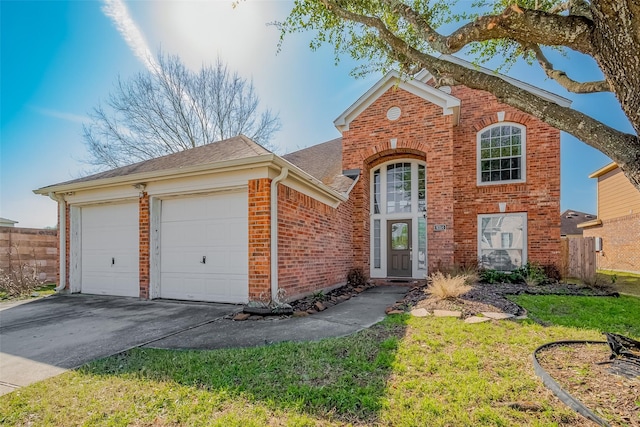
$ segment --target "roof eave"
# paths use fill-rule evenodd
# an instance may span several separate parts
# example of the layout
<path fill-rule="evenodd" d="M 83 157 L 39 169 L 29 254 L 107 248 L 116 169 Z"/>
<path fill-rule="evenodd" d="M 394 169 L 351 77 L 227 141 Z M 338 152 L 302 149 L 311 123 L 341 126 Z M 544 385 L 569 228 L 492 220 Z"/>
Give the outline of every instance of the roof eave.
<path fill-rule="evenodd" d="M 348 196 L 337 191 L 322 182 L 292 163 L 283 158 L 278 156 L 274 156 L 273 163 L 280 168 L 287 167 L 289 170 L 289 176 L 293 176 L 297 181 L 305 185 L 310 185 L 314 187 L 326 196 L 338 203 L 348 200 Z"/>
<path fill-rule="evenodd" d="M 485 67 L 479 66 L 463 59 L 450 55 L 441 55 L 440 58 L 450 62 L 467 68 L 476 70 L 491 75 L 498 77 L 515 86 L 542 98 L 567 108 L 571 106 L 572 101 L 568 99 L 538 87 L 503 74 L 498 73 Z"/>
<path fill-rule="evenodd" d="M 592 178 L 597 178 L 605 174 L 614 170 L 618 167 L 617 163 L 613 162 L 611 162 L 605 166 L 595 171 L 587 177 Z"/>
<path fill-rule="evenodd" d="M 577 227 L 581 229 L 600 225 L 602 224 L 602 220 L 598 219 L 596 219 L 594 220 L 585 222 L 578 224 L 577 223 Z"/>
<path fill-rule="evenodd" d="M 254 167 L 264 164 L 265 166 L 271 163 L 277 155 L 270 153 L 261 155 L 238 159 L 209 163 L 194 166 L 174 168 L 158 171 L 145 172 L 94 180 L 64 184 L 53 185 L 33 190 L 34 194 L 46 195 L 53 193 L 63 193 L 109 187 L 126 184 L 132 184 L 139 183 L 151 180 L 164 180 L 179 177 L 197 175 L 210 172 L 220 172 L 231 169 L 242 169 L 248 167 Z"/>

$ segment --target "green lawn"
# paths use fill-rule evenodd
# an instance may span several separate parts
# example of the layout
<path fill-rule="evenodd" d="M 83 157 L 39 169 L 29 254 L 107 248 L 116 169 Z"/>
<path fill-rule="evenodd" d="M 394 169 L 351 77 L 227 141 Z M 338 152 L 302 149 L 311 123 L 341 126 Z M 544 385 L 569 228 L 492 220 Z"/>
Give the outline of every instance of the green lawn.
<path fill-rule="evenodd" d="M 309 343 L 286 343 L 257 348 L 208 351 L 177 351 L 138 349 L 92 363 L 84 367 L 0 397 L 0 425 L 73 426 L 77 425 L 96 426 L 326 426 L 359 425 L 405 426 L 526 426 L 584 425 L 584 420 L 558 401 L 534 375 L 530 354 L 536 347 L 547 342 L 566 339 L 601 339 L 603 324 L 544 327 L 531 321 L 495 321 L 472 325 L 450 318 L 416 318 L 394 314 L 380 324 L 352 336 Z M 626 309 L 638 304 L 638 299 L 591 298 L 599 302 L 588 309 L 593 317 L 602 321 L 609 316 L 627 316 Z M 556 317 L 557 322 L 579 310 L 590 298 L 560 301 L 564 297 L 549 297 L 572 309 Z M 539 405 L 535 411 L 517 410 L 517 403 L 532 403 Z M 617 314 L 604 302 L 609 300 L 627 307 Z"/>
<path fill-rule="evenodd" d="M 612 332 L 630 336 L 640 338 L 640 298 L 624 295 L 617 298 L 599 297 L 553 296 L 549 295 L 543 296 L 520 295 L 511 297 L 516 303 L 528 310 L 529 314 L 533 317 L 552 324 L 605 332 Z"/>
<path fill-rule="evenodd" d="M 602 283 L 612 284 L 612 287 L 618 292 L 622 294 L 634 295 L 635 296 L 640 297 L 640 274 L 629 273 L 606 270 L 597 270 L 597 279 Z"/>

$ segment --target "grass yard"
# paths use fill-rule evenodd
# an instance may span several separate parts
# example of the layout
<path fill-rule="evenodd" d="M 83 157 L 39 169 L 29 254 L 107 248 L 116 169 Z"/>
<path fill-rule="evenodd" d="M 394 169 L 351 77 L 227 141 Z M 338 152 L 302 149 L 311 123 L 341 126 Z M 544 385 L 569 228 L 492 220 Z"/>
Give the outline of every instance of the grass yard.
<path fill-rule="evenodd" d="M 606 270 L 597 270 L 597 278 L 600 283 L 612 284 L 612 287 L 619 293 L 640 297 L 640 274 L 629 273 Z"/>
<path fill-rule="evenodd" d="M 24 299 L 35 298 L 35 293 L 39 294 L 36 296 L 40 297 L 47 296 L 55 294 L 55 290 L 56 284 L 54 283 L 49 283 L 41 286 L 35 289 L 34 296 L 30 294 L 17 297 L 10 297 L 8 293 L 0 289 L 0 301 L 12 299 Z"/>
<path fill-rule="evenodd" d="M 537 296 L 527 295 L 520 295 L 509 298 L 526 309 L 533 318 L 556 325 L 560 325 L 603 332 L 612 332 L 634 337 L 640 340 L 640 298 L 624 295 L 618 298 L 604 297 L 563 296 L 541 295 Z"/>
<path fill-rule="evenodd" d="M 531 321 L 496 321 L 470 325 L 451 318 L 416 318 L 403 315 L 390 316 L 382 323 L 352 336 L 309 343 L 286 343 L 257 348 L 208 351 L 176 351 L 139 349 L 94 362 L 84 367 L 0 397 L 0 425 L 85 426 L 337 426 L 350 425 L 395 426 L 527 426 L 586 425 L 586 421 L 557 400 L 534 375 L 530 354 L 536 347 L 547 342 L 566 339 L 603 339 L 599 331 L 603 329 L 640 336 L 639 299 L 628 297 L 619 298 L 522 296 L 516 299 L 539 318 L 566 326 L 544 327 Z"/>

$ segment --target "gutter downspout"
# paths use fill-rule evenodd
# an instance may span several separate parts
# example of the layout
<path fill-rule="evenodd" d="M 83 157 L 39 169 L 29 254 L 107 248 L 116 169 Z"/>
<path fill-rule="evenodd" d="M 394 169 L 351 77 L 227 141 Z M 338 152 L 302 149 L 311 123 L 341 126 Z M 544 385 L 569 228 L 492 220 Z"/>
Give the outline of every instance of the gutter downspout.
<path fill-rule="evenodd" d="M 278 183 L 287 177 L 289 170 L 287 167 L 283 167 L 279 175 L 271 181 L 270 198 L 271 223 L 270 234 L 271 239 L 270 243 L 271 277 L 271 300 L 276 306 L 281 303 L 278 299 L 278 215 L 278 196 L 277 187 Z"/>
<path fill-rule="evenodd" d="M 58 202 L 59 212 L 59 222 L 58 226 L 59 240 L 59 283 L 55 290 L 56 292 L 60 292 L 65 289 L 66 285 L 66 205 L 63 195 L 54 195 L 56 194 L 51 192 L 47 195 L 54 201 Z"/>

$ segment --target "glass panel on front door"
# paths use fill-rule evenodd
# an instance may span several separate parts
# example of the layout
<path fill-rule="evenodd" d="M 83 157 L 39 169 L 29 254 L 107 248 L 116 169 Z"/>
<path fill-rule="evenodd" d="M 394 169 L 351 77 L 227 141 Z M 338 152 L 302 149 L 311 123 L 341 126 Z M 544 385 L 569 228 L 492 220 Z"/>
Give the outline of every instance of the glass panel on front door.
<path fill-rule="evenodd" d="M 388 221 L 388 266 L 388 275 L 392 277 L 411 277 L 412 273 L 411 230 L 411 220 L 405 220 L 401 221 Z"/>

